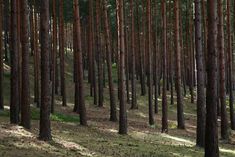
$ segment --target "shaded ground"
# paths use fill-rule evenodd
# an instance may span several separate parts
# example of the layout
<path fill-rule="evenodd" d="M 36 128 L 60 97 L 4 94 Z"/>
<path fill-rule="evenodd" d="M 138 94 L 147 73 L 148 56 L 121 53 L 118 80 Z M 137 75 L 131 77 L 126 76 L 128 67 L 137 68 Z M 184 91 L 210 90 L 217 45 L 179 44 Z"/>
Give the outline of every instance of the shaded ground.
<path fill-rule="evenodd" d="M 138 92 L 138 98 L 139 110 L 128 110 L 128 135 L 124 136 L 117 135 L 118 123 L 109 122 L 109 109 L 108 88 L 105 88 L 105 104 L 103 108 L 98 108 L 92 104 L 93 99 L 88 96 L 90 91 L 86 91 L 86 102 L 88 117 L 88 127 L 83 127 L 79 126 L 79 119 L 77 114 L 72 113 L 73 103 L 73 89 L 71 65 L 67 65 L 67 85 L 68 107 L 61 107 L 60 97 L 57 97 L 55 112 L 51 117 L 52 121 L 52 127 L 53 141 L 49 142 L 44 142 L 37 140 L 39 120 L 39 110 L 32 105 L 32 130 L 24 130 L 22 127 L 9 124 L 9 99 L 9 71 L 5 69 L 5 100 L 6 108 L 4 112 L 0 111 L 0 156 L 5 157 L 20 157 L 43 156 L 52 157 L 69 156 L 74 157 L 91 156 L 104 157 L 108 156 L 121 157 L 173 157 L 171 156 L 203 157 L 203 149 L 195 147 L 196 111 L 196 105 L 189 103 L 189 97 L 185 97 L 185 108 L 186 130 L 178 130 L 176 120 L 176 105 L 169 105 L 169 134 L 161 134 L 161 107 L 158 115 L 155 115 L 156 125 L 152 126 L 148 126 L 148 110 L 147 97 L 140 97 Z M 231 132 L 232 135 L 230 141 L 220 141 L 220 146 L 221 156 L 231 157 L 235 156 L 235 140 L 234 132 Z M 67 57 L 67 63 L 72 61 Z M 90 89 L 89 88 L 86 82 L 86 89 Z M 159 99 L 159 105 L 161 105 L 161 99 Z M 33 91 L 32 89 L 31 95 L 33 95 Z M 116 82 L 116 77 L 114 81 Z"/>

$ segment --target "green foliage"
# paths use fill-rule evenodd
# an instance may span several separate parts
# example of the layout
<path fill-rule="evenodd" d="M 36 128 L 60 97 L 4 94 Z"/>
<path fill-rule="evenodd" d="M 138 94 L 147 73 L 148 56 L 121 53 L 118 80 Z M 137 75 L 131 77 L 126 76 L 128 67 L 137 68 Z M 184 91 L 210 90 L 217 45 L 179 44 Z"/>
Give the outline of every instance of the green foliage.
<path fill-rule="evenodd" d="M 51 114 L 51 120 L 54 121 L 60 122 L 64 122 L 67 123 L 65 122 L 75 123 L 79 123 L 80 119 L 79 121 L 79 116 L 77 115 L 69 115 L 58 113 L 53 113 L 55 114 Z M 39 120 L 40 118 L 40 113 L 39 109 L 33 107 L 32 109 L 31 107 L 31 119 L 35 120 Z M 9 110 L 3 110 L 5 111 L 0 111 L 0 117 L 9 117 L 10 115 L 10 114 Z"/>

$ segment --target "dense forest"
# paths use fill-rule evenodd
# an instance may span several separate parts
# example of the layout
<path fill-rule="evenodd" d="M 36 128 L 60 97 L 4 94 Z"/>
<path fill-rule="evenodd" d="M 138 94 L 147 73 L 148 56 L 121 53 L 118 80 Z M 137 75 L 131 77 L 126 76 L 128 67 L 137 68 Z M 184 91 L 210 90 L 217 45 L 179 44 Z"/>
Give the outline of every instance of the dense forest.
<path fill-rule="evenodd" d="M 225 0 L 0 0 L 0 133 L 0 156 L 5 157 L 26 156 L 46 156 L 50 157 L 61 156 L 93 156 L 102 157 L 106 156 L 123 157 L 161 157 L 165 156 L 214 157 L 224 156 L 235 157 L 235 113 L 234 109 L 235 79 L 235 1 Z"/>

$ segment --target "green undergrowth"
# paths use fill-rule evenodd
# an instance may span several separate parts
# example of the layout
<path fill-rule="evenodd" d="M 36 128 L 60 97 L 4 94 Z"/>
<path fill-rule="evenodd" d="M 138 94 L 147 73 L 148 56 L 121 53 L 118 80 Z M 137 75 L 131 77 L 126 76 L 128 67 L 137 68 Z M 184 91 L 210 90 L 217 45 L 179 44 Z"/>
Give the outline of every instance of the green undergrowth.
<path fill-rule="evenodd" d="M 50 117 L 52 121 L 63 122 L 78 123 L 79 123 L 79 115 L 71 115 L 59 113 L 52 113 Z M 31 107 L 31 119 L 34 120 L 39 120 L 40 118 L 40 113 L 39 109 L 33 107 L 32 109 Z M 9 110 L 5 109 L 4 111 L 0 111 L 0 117 L 9 117 L 10 115 Z"/>

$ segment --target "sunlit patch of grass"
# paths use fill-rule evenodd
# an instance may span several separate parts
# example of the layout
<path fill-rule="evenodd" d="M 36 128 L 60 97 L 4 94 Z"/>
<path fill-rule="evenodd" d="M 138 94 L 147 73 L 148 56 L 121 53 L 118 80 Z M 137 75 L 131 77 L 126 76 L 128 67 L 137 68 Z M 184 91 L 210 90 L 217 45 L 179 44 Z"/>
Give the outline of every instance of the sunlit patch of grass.
<path fill-rule="evenodd" d="M 51 120 L 53 121 L 64 122 L 68 122 L 79 123 L 80 119 L 79 120 L 79 116 L 74 116 L 68 115 L 57 113 L 51 115 Z"/>
<path fill-rule="evenodd" d="M 170 121 L 169 124 L 168 124 L 170 129 L 176 129 L 177 127 L 177 123 L 172 121 Z"/>

